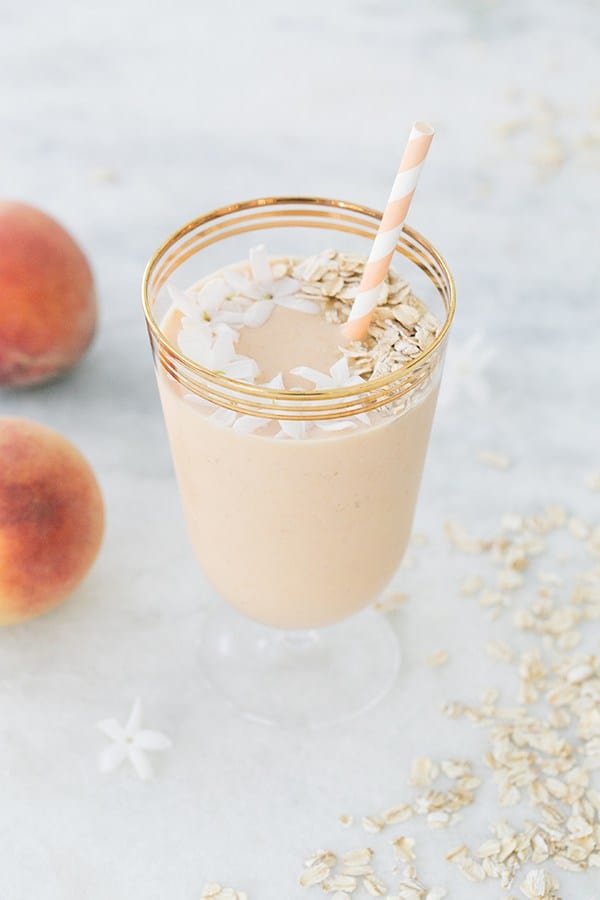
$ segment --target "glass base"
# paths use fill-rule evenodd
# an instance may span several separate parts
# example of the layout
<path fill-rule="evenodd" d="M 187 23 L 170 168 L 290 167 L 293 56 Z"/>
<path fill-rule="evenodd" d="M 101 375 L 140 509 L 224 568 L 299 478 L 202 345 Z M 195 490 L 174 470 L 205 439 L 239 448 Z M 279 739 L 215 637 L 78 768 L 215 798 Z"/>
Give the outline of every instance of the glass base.
<path fill-rule="evenodd" d="M 201 659 L 207 678 L 217 692 L 242 715 L 256 722 L 287 727 L 316 728 L 336 724 L 356 716 L 377 704 L 389 692 L 399 669 L 400 653 L 396 637 L 384 615 L 368 610 L 332 627 L 311 631 L 283 631 L 261 625 L 241 615 L 224 603 L 218 603 L 207 615 L 201 637 Z"/>

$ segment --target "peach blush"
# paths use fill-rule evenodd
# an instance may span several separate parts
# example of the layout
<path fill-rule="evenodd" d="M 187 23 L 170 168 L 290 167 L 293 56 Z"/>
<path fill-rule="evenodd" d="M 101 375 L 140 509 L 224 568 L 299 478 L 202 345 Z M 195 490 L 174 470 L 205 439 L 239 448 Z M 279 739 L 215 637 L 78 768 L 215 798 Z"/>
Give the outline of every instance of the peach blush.
<path fill-rule="evenodd" d="M 102 496 L 94 474 L 85 459 L 71 443 L 53 430 L 28 420 L 15 418 L 0 418 L 0 624 L 11 624 L 35 617 L 58 605 L 69 596 L 88 571 L 97 556 L 104 532 L 104 510 Z"/>
<path fill-rule="evenodd" d="M 44 382 L 57 376 L 77 363 L 91 342 L 96 327 L 96 302 L 92 274 L 86 258 L 79 246 L 58 222 L 36 208 L 18 202 L 0 201 L 0 292 L 2 296 L 2 316 L 0 320 L 0 385 L 23 386 Z"/>

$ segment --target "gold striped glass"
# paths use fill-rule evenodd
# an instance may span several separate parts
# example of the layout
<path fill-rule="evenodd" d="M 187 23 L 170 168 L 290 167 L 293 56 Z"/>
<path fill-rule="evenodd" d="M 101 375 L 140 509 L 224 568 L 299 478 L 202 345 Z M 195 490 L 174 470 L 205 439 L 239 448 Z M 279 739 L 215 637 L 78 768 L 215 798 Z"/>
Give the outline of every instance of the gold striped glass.
<path fill-rule="evenodd" d="M 397 370 L 354 387 L 306 392 L 288 392 L 235 381 L 206 369 L 184 355 L 163 333 L 160 323 L 170 303 L 165 287 L 167 280 L 187 269 L 190 284 L 228 264 L 246 258 L 249 243 L 253 238 L 266 241 L 272 256 L 297 255 L 300 247 L 304 256 L 333 244 L 338 248 L 367 255 L 382 214 L 365 207 L 343 201 L 322 198 L 277 197 L 256 199 L 220 208 L 190 222 L 165 241 L 152 257 L 144 274 L 142 290 L 144 310 L 156 365 L 190 392 L 219 406 L 262 418 L 314 420 L 339 418 L 373 410 L 399 400 L 421 387 L 439 365 L 455 308 L 455 291 L 452 276 L 442 256 L 422 235 L 406 225 L 397 246 L 397 255 L 392 262 L 413 286 L 415 293 L 427 302 L 443 323 L 435 340 L 424 352 Z"/>
<path fill-rule="evenodd" d="M 180 492 L 193 548 L 203 571 L 226 603 L 214 604 L 203 625 L 200 656 L 206 674 L 220 694 L 251 718 L 272 723 L 315 726 L 342 720 L 372 705 L 386 693 L 395 677 L 399 656 L 397 639 L 384 617 L 366 609 L 386 587 L 400 563 L 409 538 L 449 328 L 454 313 L 455 295 L 452 277 L 441 255 L 423 236 L 405 225 L 392 263 L 441 323 L 437 335 L 424 352 L 394 371 L 350 387 L 306 392 L 281 390 L 234 381 L 187 358 L 162 328 L 172 304 L 166 286 L 171 278 L 182 288 L 208 278 L 225 267 L 247 259 L 250 246 L 264 242 L 272 258 L 310 256 L 329 247 L 367 257 L 382 214 L 352 203 L 321 198 L 281 197 L 253 200 L 217 209 L 183 226 L 158 249 L 147 266 L 143 281 L 143 302 Z M 385 415 L 372 416 L 369 424 L 328 433 L 314 427 L 304 439 L 277 440 L 265 433 L 244 434 L 212 420 L 206 401 L 226 410 L 263 419 L 317 422 L 355 416 L 385 407 Z"/>

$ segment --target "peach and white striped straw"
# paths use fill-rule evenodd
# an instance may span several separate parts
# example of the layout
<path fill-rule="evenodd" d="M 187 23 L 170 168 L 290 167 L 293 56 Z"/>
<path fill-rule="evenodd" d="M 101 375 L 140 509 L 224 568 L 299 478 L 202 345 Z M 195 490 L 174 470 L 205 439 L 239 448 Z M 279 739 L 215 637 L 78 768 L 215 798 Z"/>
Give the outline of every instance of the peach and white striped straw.
<path fill-rule="evenodd" d="M 349 340 L 362 340 L 367 334 L 373 311 L 379 300 L 382 284 L 387 276 L 393 254 L 402 230 L 416 187 L 421 170 L 434 135 L 434 130 L 427 123 L 417 122 L 413 125 L 388 201 L 366 264 L 358 292 L 343 330 L 344 336 Z"/>

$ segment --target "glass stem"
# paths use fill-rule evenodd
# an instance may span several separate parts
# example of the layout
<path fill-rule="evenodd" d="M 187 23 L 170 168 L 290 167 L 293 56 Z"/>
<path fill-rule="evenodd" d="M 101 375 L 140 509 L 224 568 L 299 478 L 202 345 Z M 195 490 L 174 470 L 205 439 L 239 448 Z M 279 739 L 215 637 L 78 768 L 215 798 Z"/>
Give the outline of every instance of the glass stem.
<path fill-rule="evenodd" d="M 285 648 L 293 652 L 304 652 L 314 647 L 319 641 L 319 635 L 317 630 L 312 629 L 310 630 L 284 631 L 278 636 L 280 641 Z"/>

